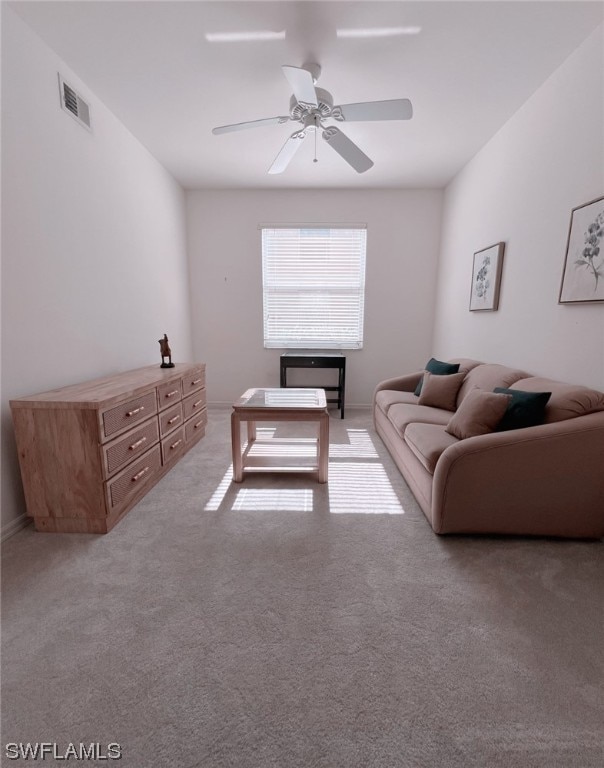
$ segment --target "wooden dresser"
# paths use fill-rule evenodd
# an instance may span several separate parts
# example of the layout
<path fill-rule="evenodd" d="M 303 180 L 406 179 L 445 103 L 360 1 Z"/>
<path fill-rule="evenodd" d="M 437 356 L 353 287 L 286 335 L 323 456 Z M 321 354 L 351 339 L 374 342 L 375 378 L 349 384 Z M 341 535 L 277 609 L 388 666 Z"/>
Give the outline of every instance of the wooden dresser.
<path fill-rule="evenodd" d="M 28 515 L 33 517 L 37 531 L 107 533 L 205 433 L 207 418 L 205 380 L 205 364 L 177 364 L 172 368 L 163 369 L 155 365 L 96 380 L 10 401 Z"/>

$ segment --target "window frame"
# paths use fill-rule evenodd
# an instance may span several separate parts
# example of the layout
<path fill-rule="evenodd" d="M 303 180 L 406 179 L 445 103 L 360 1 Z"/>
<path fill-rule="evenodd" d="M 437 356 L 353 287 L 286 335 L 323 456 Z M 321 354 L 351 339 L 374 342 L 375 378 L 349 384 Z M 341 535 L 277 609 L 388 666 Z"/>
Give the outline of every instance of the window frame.
<path fill-rule="evenodd" d="M 366 276 L 367 224 L 300 223 L 294 224 L 259 224 L 262 270 L 263 328 L 263 344 L 266 349 L 276 348 L 285 349 L 362 349 L 364 342 L 364 317 Z M 300 287 L 286 287 L 287 279 L 291 280 L 295 277 L 296 267 L 289 276 L 285 269 L 280 277 L 275 277 L 275 255 L 268 252 L 265 238 L 270 237 L 270 231 L 289 230 L 297 233 L 298 242 L 303 238 L 301 233 L 314 230 L 329 231 L 329 239 L 336 240 L 333 232 L 347 230 L 353 231 L 345 254 L 331 252 L 331 261 L 326 264 L 324 285 L 318 279 L 315 285 L 311 281 Z M 282 322 L 281 333 L 275 333 L 269 324 L 271 313 L 277 311 L 280 300 L 285 308 L 288 302 L 283 298 L 288 293 L 301 304 L 306 303 L 309 317 L 320 318 L 321 314 L 329 315 L 330 310 L 324 307 L 321 296 L 331 297 L 331 312 L 341 316 L 345 313 L 350 324 L 350 333 L 345 333 L 343 324 L 339 339 L 337 331 L 332 334 L 328 333 L 329 321 L 323 318 L 324 328 L 318 323 L 316 328 L 321 331 L 314 335 L 307 333 L 294 337 L 286 332 L 287 322 Z M 338 261 L 343 267 L 347 259 L 356 268 L 347 275 L 343 271 L 342 276 L 351 278 L 352 285 L 333 286 L 333 270 L 338 268 Z M 311 248 L 306 255 L 311 259 L 316 259 L 320 252 Z M 295 248 L 296 235 L 290 243 L 286 243 L 286 247 Z M 313 312 L 312 303 L 320 302 L 320 308 Z M 302 307 L 298 312 L 302 317 L 305 311 Z M 346 306 L 347 298 L 353 306 Z M 279 280 L 283 281 L 284 285 L 279 286 Z M 272 292 L 273 300 L 269 300 Z"/>

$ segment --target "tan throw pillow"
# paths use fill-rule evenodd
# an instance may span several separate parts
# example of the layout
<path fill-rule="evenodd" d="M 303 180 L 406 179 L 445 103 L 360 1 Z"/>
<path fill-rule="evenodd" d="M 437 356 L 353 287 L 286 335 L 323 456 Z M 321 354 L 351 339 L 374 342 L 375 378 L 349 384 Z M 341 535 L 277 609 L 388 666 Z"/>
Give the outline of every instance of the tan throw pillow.
<path fill-rule="evenodd" d="M 453 374 L 443 375 L 434 374 L 424 370 L 422 389 L 419 397 L 418 404 L 436 407 L 451 411 L 455 411 L 457 395 L 466 375 L 465 372 Z"/>
<path fill-rule="evenodd" d="M 506 411 L 511 395 L 499 394 L 482 390 L 474 387 L 464 398 L 457 411 L 446 426 L 445 431 L 460 439 L 486 434 L 494 430 Z"/>

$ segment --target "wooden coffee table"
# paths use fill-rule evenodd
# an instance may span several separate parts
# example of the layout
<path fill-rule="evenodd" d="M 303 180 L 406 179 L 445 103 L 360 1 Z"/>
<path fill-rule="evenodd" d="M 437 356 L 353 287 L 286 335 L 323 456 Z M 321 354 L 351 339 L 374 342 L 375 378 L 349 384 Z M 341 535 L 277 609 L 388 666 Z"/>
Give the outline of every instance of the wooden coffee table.
<path fill-rule="evenodd" d="M 247 390 L 233 405 L 231 420 L 233 466 L 233 481 L 242 482 L 244 471 L 317 471 L 319 483 L 326 483 L 328 479 L 329 423 L 325 393 L 324 389 L 261 388 Z M 256 422 L 281 422 L 318 422 L 318 438 L 257 439 Z M 304 446 L 308 449 L 310 443 L 316 447 L 311 456 L 296 456 L 296 446 Z M 241 421 L 247 422 L 247 445 L 241 450 Z M 267 450 L 256 450 L 260 444 L 268 446 Z M 271 455 L 270 446 L 275 447 L 275 453 Z M 310 463 L 303 461 L 310 458 Z"/>

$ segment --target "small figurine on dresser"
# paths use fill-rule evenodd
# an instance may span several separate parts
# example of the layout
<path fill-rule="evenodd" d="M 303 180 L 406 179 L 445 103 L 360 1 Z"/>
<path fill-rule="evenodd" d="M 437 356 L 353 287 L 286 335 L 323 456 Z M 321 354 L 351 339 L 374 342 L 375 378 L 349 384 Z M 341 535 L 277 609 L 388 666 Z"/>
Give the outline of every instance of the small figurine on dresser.
<path fill-rule="evenodd" d="M 176 366 L 171 359 L 171 350 L 169 345 L 168 338 L 166 334 L 164 334 L 163 338 L 159 340 L 161 356 L 162 358 L 161 368 L 171 368 Z M 165 360 L 166 356 L 168 358 L 168 362 L 166 364 Z"/>

